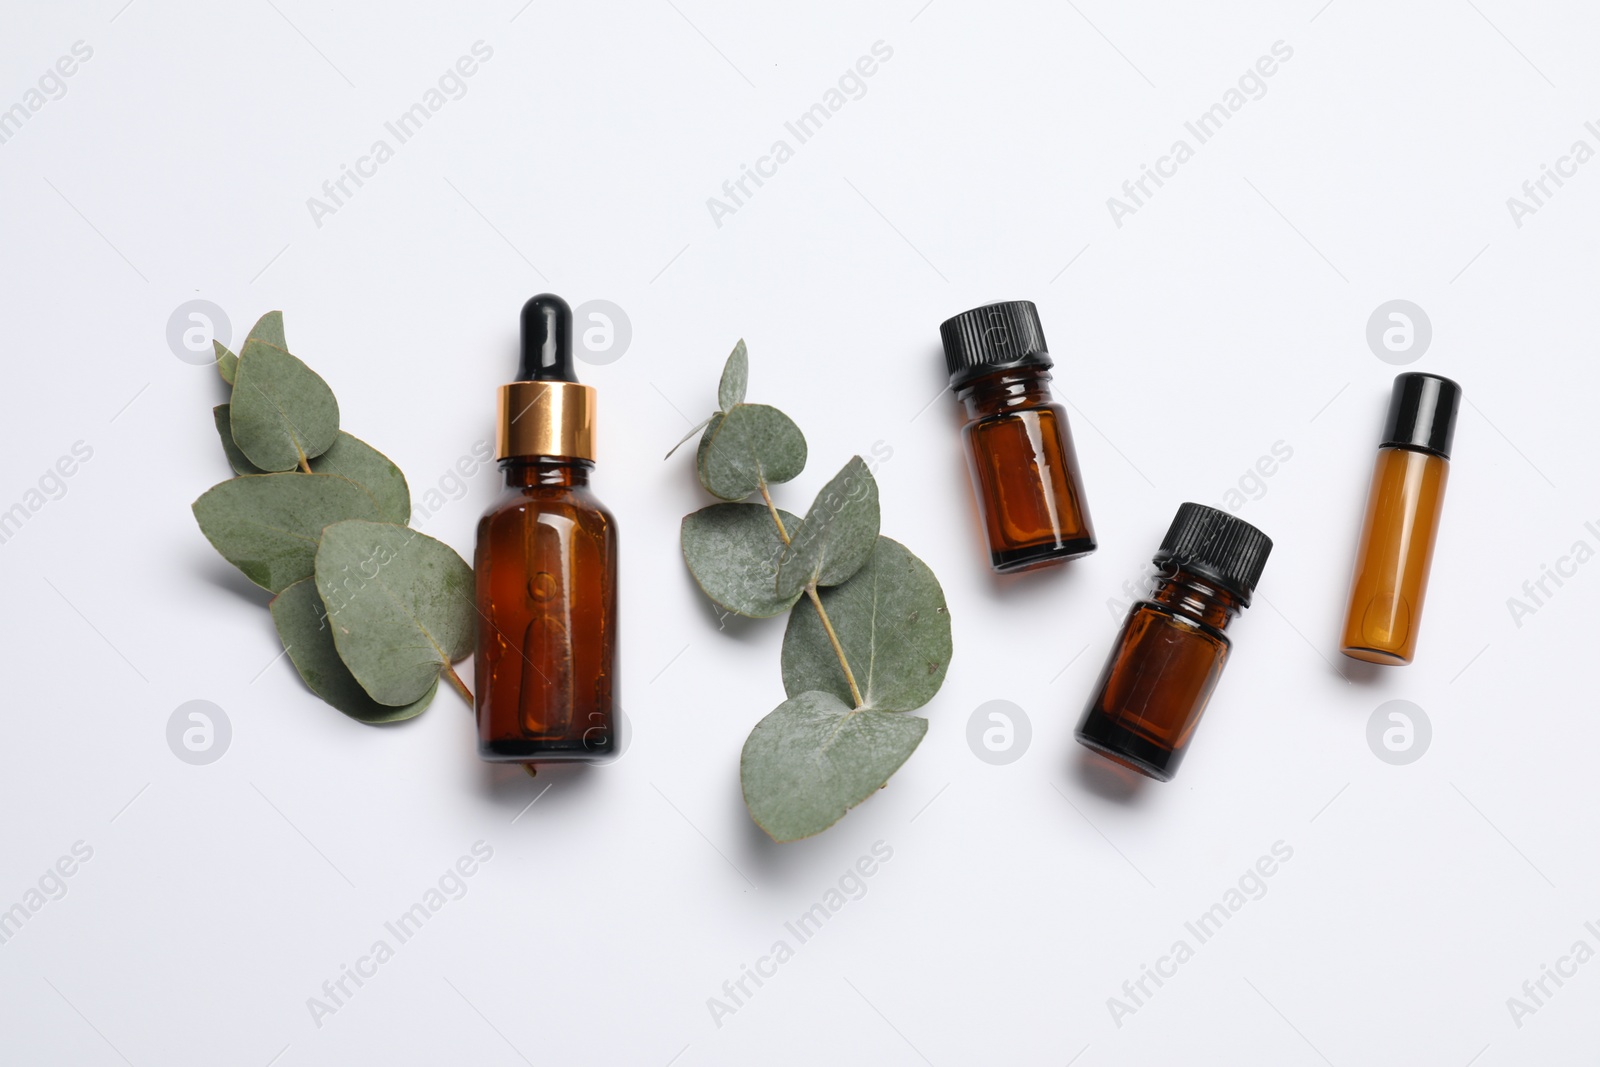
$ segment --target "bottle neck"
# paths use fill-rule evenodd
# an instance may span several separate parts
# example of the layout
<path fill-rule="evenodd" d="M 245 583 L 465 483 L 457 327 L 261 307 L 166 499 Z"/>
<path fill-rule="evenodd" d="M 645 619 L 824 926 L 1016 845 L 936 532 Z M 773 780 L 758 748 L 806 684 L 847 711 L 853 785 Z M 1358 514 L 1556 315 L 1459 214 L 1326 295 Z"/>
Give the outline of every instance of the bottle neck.
<path fill-rule="evenodd" d="M 1155 562 L 1159 572 L 1149 599 L 1171 611 L 1217 631 L 1224 631 L 1231 620 L 1241 614 L 1245 605 L 1236 594 L 1167 560 Z"/>
<path fill-rule="evenodd" d="M 977 419 L 1024 409 L 1039 407 L 1052 402 L 1049 384 L 1051 376 L 1047 369 L 1035 365 L 998 371 L 975 380 L 961 387 L 955 395 L 964 405 L 968 419 Z"/>
<path fill-rule="evenodd" d="M 594 466 L 594 461 L 562 457 L 526 456 L 501 458 L 500 464 L 508 488 L 546 487 L 555 488 L 579 488 L 588 486 L 590 473 Z"/>

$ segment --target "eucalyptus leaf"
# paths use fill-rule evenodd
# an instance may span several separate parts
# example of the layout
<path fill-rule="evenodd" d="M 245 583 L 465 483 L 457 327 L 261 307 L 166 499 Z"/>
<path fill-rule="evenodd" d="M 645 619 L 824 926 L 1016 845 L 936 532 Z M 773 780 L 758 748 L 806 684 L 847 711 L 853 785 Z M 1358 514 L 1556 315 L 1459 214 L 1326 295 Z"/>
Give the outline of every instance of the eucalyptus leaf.
<path fill-rule="evenodd" d="M 760 721 L 746 741 L 741 756 L 741 780 L 745 802 L 755 822 L 777 842 L 787 842 L 814 835 L 834 824 L 850 809 L 880 789 L 916 748 L 927 730 L 927 719 L 868 709 L 854 710 L 830 692 L 810 691 L 794 695 Z"/>
<path fill-rule="evenodd" d="M 216 364 L 220 375 L 227 384 L 232 385 L 235 379 L 238 357 L 219 341 L 214 340 L 213 345 L 216 357 Z"/>
<path fill-rule="evenodd" d="M 392 461 L 363 441 L 341 429 L 334 444 L 325 452 L 309 461 L 312 473 L 334 474 L 355 482 L 367 490 L 379 507 L 378 519 L 405 524 L 409 519 L 411 509 L 409 491 L 404 475 Z M 230 465 L 237 475 L 268 473 L 251 463 L 233 440 L 230 424 L 230 405 L 214 406 L 214 421 Z"/>
<path fill-rule="evenodd" d="M 268 312 L 261 316 L 251 329 L 246 340 L 257 340 L 283 350 L 288 351 L 283 324 L 283 314 L 280 309 Z"/>
<path fill-rule="evenodd" d="M 771 514 L 763 503 L 722 503 L 711 505 L 685 517 L 681 527 L 682 551 L 690 572 L 706 595 L 723 609 L 751 618 L 766 618 L 779 614 L 793 605 L 800 591 L 781 598 L 776 591 L 778 561 L 785 548 Z M 779 510 L 778 514 L 789 530 L 801 523 L 795 515 Z"/>
<path fill-rule="evenodd" d="M 325 610 L 313 579 L 307 578 L 291 584 L 273 598 L 269 606 L 276 629 L 291 661 L 308 687 L 326 702 L 354 719 L 371 724 L 389 723 L 411 718 L 421 713 L 433 699 L 437 686 L 437 677 L 419 699 L 407 705 L 391 706 L 378 703 L 367 694 L 339 657 L 330 627 L 325 624 Z"/>
<path fill-rule="evenodd" d="M 256 339 L 287 351 L 281 311 L 271 311 L 261 317 L 248 334 L 246 340 Z M 218 341 L 213 340 L 219 373 L 226 383 L 233 385 L 235 381 L 238 357 Z"/>
<path fill-rule="evenodd" d="M 704 431 L 697 445 L 696 454 L 696 464 L 702 484 L 704 484 L 707 459 L 712 442 L 715 438 L 722 422 L 726 416 L 721 412 L 715 412 L 703 423 Z"/>
<path fill-rule="evenodd" d="M 779 562 L 776 593 L 780 597 L 796 596 L 813 580 L 820 586 L 839 585 L 858 571 L 873 556 L 880 526 L 879 492 L 875 479 L 860 456 L 854 456 L 819 493 L 799 528 L 789 525 L 790 541 Z"/>
<path fill-rule="evenodd" d="M 895 712 L 914 710 L 931 700 L 943 682 L 952 651 L 950 618 L 942 590 L 931 569 L 899 543 L 879 535 L 871 559 L 847 581 L 819 593 L 861 694 L 863 708 Z M 854 702 L 831 642 L 810 602 L 797 605 L 791 613 L 782 648 L 782 672 L 786 692 L 792 696 L 814 690 L 823 690 L 850 704 Z"/>
<path fill-rule="evenodd" d="M 203 533 L 218 551 L 255 583 L 275 593 L 312 574 L 319 539 L 325 526 L 348 519 L 378 519 L 381 511 L 368 491 L 346 478 L 323 474 L 277 473 L 236 477 L 211 488 L 191 506 Z"/>
<path fill-rule="evenodd" d="M 665 455 L 663 459 L 669 459 L 680 447 L 705 429 L 718 414 L 713 414 L 692 427 Z"/>
<path fill-rule="evenodd" d="M 740 338 L 727 360 L 719 382 L 718 394 L 719 410 L 727 412 L 744 401 L 748 379 L 748 360 L 746 342 Z"/>
<path fill-rule="evenodd" d="M 713 495 L 728 501 L 742 500 L 764 483 L 775 484 L 791 480 L 803 470 L 807 455 L 806 441 L 798 426 L 778 409 L 767 405 L 740 403 L 708 425 L 698 456 L 700 477 L 703 485 Z"/>
<path fill-rule="evenodd" d="M 378 505 L 382 520 L 404 525 L 409 521 L 411 512 L 409 489 L 403 473 L 389 458 L 365 442 L 341 429 L 331 448 L 309 461 L 313 472 L 339 475 L 355 482 L 367 490 Z"/>
<path fill-rule="evenodd" d="M 230 417 L 230 404 L 221 404 L 213 407 L 214 422 L 230 467 L 237 475 L 270 473 L 254 465 L 233 440 Z"/>
<path fill-rule="evenodd" d="M 231 425 L 235 442 L 254 465 L 270 471 L 288 471 L 325 452 L 334 443 L 339 431 L 338 403 L 326 382 L 298 358 L 272 343 L 251 337 L 240 351 L 230 406 Z"/>
<path fill-rule="evenodd" d="M 396 524 L 356 520 L 336 523 L 324 530 L 315 557 L 316 582 L 339 656 L 365 691 L 379 703 L 398 706 L 417 702 L 452 664 L 472 652 L 475 613 L 472 569 L 451 547 L 414 530 Z"/>

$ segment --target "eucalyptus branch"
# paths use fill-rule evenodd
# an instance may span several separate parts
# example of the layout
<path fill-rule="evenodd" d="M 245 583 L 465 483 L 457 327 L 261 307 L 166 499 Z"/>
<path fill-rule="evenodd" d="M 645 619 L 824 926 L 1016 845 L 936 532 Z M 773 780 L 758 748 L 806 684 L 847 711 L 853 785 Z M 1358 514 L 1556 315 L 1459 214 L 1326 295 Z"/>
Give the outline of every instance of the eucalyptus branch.
<path fill-rule="evenodd" d="M 749 364 L 742 340 L 728 358 L 718 387 L 716 409 L 703 426 L 695 461 L 700 484 L 717 501 L 684 517 L 680 537 L 685 563 L 702 591 L 721 609 L 756 620 L 788 614 L 781 659 L 785 700 L 756 724 L 740 753 L 740 777 L 744 800 L 753 820 L 776 841 L 791 841 L 818 833 L 882 788 L 922 740 L 929 722 L 910 713 L 932 699 L 942 683 L 951 657 L 951 626 L 943 594 L 933 573 L 903 545 L 883 535 L 874 465 L 855 455 L 820 490 L 802 519 L 777 507 L 770 486 L 793 480 L 805 468 L 808 452 L 804 435 L 790 418 L 773 406 L 745 401 Z M 868 707 L 844 647 L 847 639 L 872 679 L 873 703 Z M 894 453 L 873 446 L 874 459 L 882 463 Z"/>
<path fill-rule="evenodd" d="M 837 657 L 852 696 L 855 708 L 863 707 L 864 702 L 850 665 L 831 621 L 821 601 L 815 580 L 805 585 L 805 591 L 816 611 Z M 791 544 L 791 538 L 774 504 L 766 480 L 761 478 L 759 489 L 780 537 L 786 546 Z"/>
<path fill-rule="evenodd" d="M 865 704 L 836 632 L 820 599 L 815 582 L 810 582 L 805 588 L 806 593 L 814 606 L 844 673 L 856 710 Z"/>

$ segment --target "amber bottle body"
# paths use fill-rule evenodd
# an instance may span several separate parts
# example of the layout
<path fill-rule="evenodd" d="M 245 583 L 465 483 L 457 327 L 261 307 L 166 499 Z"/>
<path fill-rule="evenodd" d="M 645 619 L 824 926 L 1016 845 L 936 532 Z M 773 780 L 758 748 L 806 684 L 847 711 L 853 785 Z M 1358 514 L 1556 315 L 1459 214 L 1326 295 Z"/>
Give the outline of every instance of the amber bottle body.
<path fill-rule="evenodd" d="M 618 741 L 615 708 L 617 620 L 617 526 L 614 518 L 587 488 L 592 462 L 560 458 L 514 458 L 501 461 L 507 487 L 479 522 L 475 567 L 480 632 L 476 664 L 479 753 L 484 760 L 511 762 L 603 762 L 614 757 Z"/>
<path fill-rule="evenodd" d="M 1163 782 L 1175 774 L 1232 648 L 1224 629 L 1243 607 L 1237 595 L 1170 563 L 1149 598 L 1135 603 L 1124 623 L 1075 734 L 1081 743 L 1120 764 Z"/>
<path fill-rule="evenodd" d="M 996 371 L 958 389 L 968 420 L 962 431 L 965 451 L 994 570 L 1004 572 L 1022 571 L 1078 557 L 1096 550 L 1095 535 L 1085 500 L 1079 468 L 1064 408 L 1051 400 L 1048 372 L 1032 366 Z"/>
<path fill-rule="evenodd" d="M 1442 456 L 1414 448 L 1388 447 L 1379 449 L 1358 547 L 1340 650 L 1352 658 L 1388 665 L 1409 664 L 1414 658 L 1423 603 L 1441 515 L 1449 464 Z"/>

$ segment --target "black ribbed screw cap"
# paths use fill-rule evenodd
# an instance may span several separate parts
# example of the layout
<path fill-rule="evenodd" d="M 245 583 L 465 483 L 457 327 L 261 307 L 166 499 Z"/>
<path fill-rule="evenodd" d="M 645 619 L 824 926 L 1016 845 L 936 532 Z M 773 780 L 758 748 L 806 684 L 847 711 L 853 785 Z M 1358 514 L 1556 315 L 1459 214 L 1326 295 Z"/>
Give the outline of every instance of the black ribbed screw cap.
<path fill-rule="evenodd" d="M 1240 597 L 1244 605 L 1248 605 L 1272 547 L 1272 540 L 1256 527 L 1223 511 L 1193 502 L 1181 505 L 1154 558 L 1157 564 L 1170 561 L 1201 577 L 1210 578 Z"/>
<path fill-rule="evenodd" d="M 951 388 L 958 389 L 974 379 L 998 369 L 1023 366 L 1051 367 L 1053 363 L 1048 351 L 1037 309 L 1033 302 L 1024 300 L 992 303 L 959 314 L 941 323 L 940 330 Z"/>

